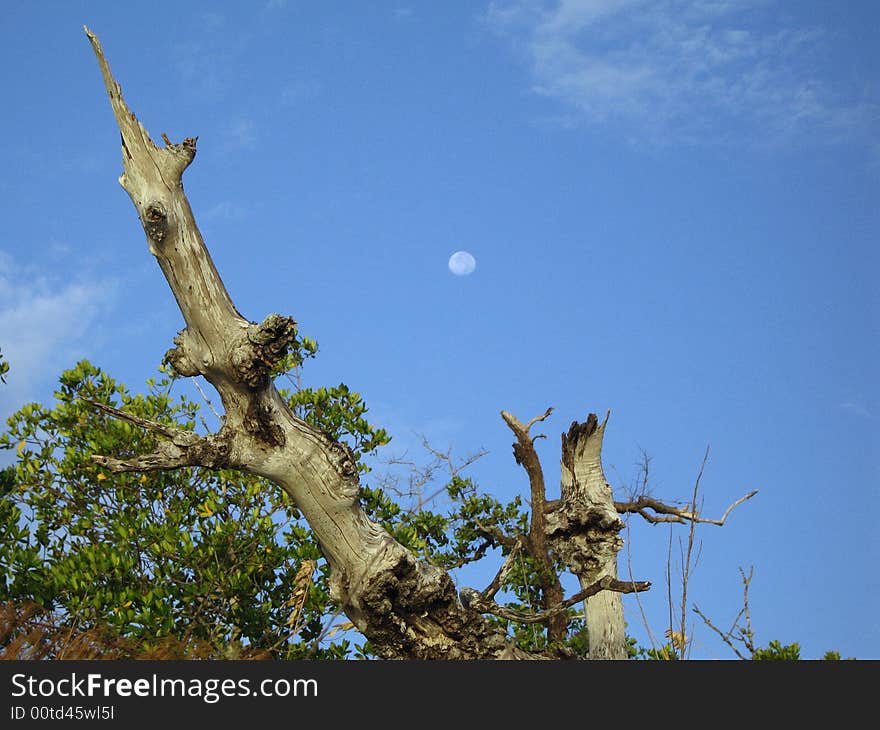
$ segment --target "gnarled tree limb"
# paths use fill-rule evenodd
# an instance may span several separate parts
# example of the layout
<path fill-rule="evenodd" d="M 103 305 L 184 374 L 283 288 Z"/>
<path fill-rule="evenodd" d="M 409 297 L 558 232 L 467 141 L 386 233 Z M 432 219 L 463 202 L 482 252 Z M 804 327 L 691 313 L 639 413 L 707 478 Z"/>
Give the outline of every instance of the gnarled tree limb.
<path fill-rule="evenodd" d="M 530 624 L 545 622 L 555 616 L 564 615 L 567 609 L 579 602 L 583 601 L 604 591 L 620 593 L 633 593 L 649 590 L 651 586 L 650 582 L 625 582 L 614 579 L 607 575 L 567 599 L 545 610 L 534 612 L 527 612 L 508 608 L 498 605 L 482 594 L 472 591 L 467 592 L 464 599 L 472 607 L 485 613 L 489 613 L 511 621 Z"/>
<path fill-rule="evenodd" d="M 360 505 L 357 469 L 349 449 L 295 416 L 276 390 L 269 375 L 272 367 L 296 341 L 296 325 L 292 318 L 271 314 L 261 325 L 247 320 L 236 310 L 206 248 L 183 189 L 182 174 L 196 154 L 196 137 L 159 148 L 125 103 L 96 35 L 85 29 L 95 52 L 122 140 L 123 173 L 119 181 L 134 203 L 152 252 L 174 294 L 186 324 L 166 358 L 180 375 L 201 375 L 217 389 L 224 407 L 224 425 L 219 433 L 178 444 L 182 436 L 175 430 L 142 421 L 138 424 L 168 439 L 153 455 L 126 460 L 97 457 L 114 470 L 174 468 L 186 464 L 241 469 L 273 481 L 289 494 L 317 537 L 331 570 L 331 596 L 385 658 L 451 659 L 532 658 L 530 654 L 511 649 L 504 630 L 462 606 L 450 575 L 418 559 L 378 524 L 368 519 Z M 133 422 L 134 416 L 105 408 L 106 412 Z"/>
<path fill-rule="evenodd" d="M 218 391 L 224 410 L 220 432 L 203 436 L 151 422 L 110 406 L 92 402 L 93 406 L 157 434 L 161 442 L 154 453 L 125 460 L 97 454 L 94 460 L 115 471 L 174 468 L 193 465 L 243 470 L 272 481 L 287 492 L 316 535 L 330 568 L 330 593 L 349 618 L 384 658 L 447 659 L 535 659 L 547 656 L 520 651 L 511 645 L 504 629 L 487 620 L 478 607 L 463 605 L 448 573 L 419 559 L 364 513 L 360 504 L 358 473 L 350 448 L 296 417 L 275 388 L 271 376 L 272 369 L 298 341 L 295 320 L 273 313 L 260 324 L 245 319 L 235 307 L 206 248 L 183 188 L 182 175 L 197 154 L 195 136 L 175 145 L 163 134 L 165 147 L 158 147 L 125 102 L 96 36 L 86 29 L 101 71 L 122 141 L 123 173 L 119 181 L 134 203 L 151 251 L 164 274 L 186 323 L 165 358 L 180 376 L 203 376 Z M 543 477 L 532 463 L 534 449 L 529 427 L 548 416 L 550 411 L 524 425 L 508 417 L 533 485 L 532 553 L 542 562 L 548 553 L 543 539 L 545 518 Z M 581 583 L 592 598 L 622 590 L 614 575 L 601 573 L 592 584 Z M 564 610 L 561 591 L 545 593 L 552 603 L 537 618 L 555 625 Z M 563 479 L 563 502 L 574 504 Z"/>
<path fill-rule="evenodd" d="M 543 604 L 546 609 L 559 604 L 563 598 L 563 590 L 550 553 L 545 534 L 545 510 L 546 492 L 542 467 L 534 445 L 535 437 L 530 436 L 530 430 L 533 425 L 549 417 L 553 409 L 548 407 L 544 414 L 534 417 L 524 425 L 511 413 L 502 410 L 501 416 L 517 439 L 513 446 L 514 457 L 517 463 L 523 466 L 529 477 L 531 501 L 531 517 L 529 534 L 526 539 L 526 549 L 537 567 Z M 562 642 L 565 636 L 567 624 L 562 614 L 548 614 L 548 637 L 551 642 Z"/>

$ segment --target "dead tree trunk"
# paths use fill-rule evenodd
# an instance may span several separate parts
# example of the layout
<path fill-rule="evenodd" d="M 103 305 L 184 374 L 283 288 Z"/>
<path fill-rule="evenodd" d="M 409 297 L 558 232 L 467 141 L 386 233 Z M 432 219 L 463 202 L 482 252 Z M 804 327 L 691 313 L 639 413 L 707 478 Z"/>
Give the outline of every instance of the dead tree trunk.
<path fill-rule="evenodd" d="M 239 469 L 267 478 L 286 490 L 314 532 L 331 570 L 331 597 L 385 658 L 446 659 L 547 658 L 518 650 L 510 644 L 506 631 L 485 618 L 484 613 L 504 613 L 482 594 L 468 593 L 479 599 L 462 603 L 447 572 L 421 561 L 366 515 L 360 506 L 358 474 L 351 450 L 295 416 L 276 390 L 269 373 L 290 349 L 298 346 L 296 323 L 292 318 L 273 314 L 257 325 L 238 313 L 207 251 L 183 189 L 182 174 L 196 156 L 196 138 L 188 138 L 176 145 L 163 135 L 164 147 L 157 146 L 126 104 L 97 38 L 85 29 L 100 66 L 122 141 L 123 173 L 119 181 L 132 200 L 146 234 L 149 250 L 159 263 L 187 325 L 176 337 L 165 358 L 181 376 L 203 376 L 218 390 L 225 412 L 220 431 L 206 436 L 147 421 L 97 402 L 94 406 L 161 436 L 156 452 L 128 459 L 94 454 L 93 460 L 114 472 L 164 470 L 188 466 Z M 587 593 L 644 590 L 648 584 L 604 584 L 587 587 Z M 535 620 L 553 623 L 569 603 L 551 606 Z"/>
<path fill-rule="evenodd" d="M 590 414 L 584 423 L 573 423 L 567 434 L 562 434 L 561 500 L 548 515 L 546 532 L 555 552 L 578 578 L 583 589 L 601 580 L 617 581 L 617 554 L 624 543 L 618 533 L 623 527 L 614 502 L 611 488 L 603 472 L 601 454 L 605 426 L 608 416 L 600 425 L 596 414 Z M 622 599 L 619 592 L 602 591 L 585 599 L 585 606 L 591 659 L 626 659 L 627 655 Z"/>

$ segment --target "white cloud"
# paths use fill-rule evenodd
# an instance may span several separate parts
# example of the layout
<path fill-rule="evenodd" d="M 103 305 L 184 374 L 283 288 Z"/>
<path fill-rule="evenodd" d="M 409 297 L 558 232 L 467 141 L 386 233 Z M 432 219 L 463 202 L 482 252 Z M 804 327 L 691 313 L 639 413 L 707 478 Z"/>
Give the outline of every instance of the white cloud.
<path fill-rule="evenodd" d="M 758 140 L 771 143 L 806 133 L 827 140 L 855 134 L 876 134 L 878 104 L 838 91 L 817 57 L 827 40 L 821 30 L 780 26 L 774 14 L 762 12 L 768 4 L 765 0 L 562 0 L 550 3 L 539 0 L 494 0 L 486 13 L 487 24 L 512 42 L 530 68 L 534 92 L 562 102 L 580 123 L 606 126 L 628 137 L 655 142 L 686 142 Z"/>
<path fill-rule="evenodd" d="M 228 125 L 223 133 L 222 139 L 226 149 L 253 149 L 256 145 L 255 123 L 250 119 L 242 118 L 233 121 Z"/>
<path fill-rule="evenodd" d="M 246 207 L 242 205 L 228 201 L 221 201 L 212 206 L 198 216 L 202 220 L 206 222 L 210 222 L 218 220 L 225 221 L 236 221 L 241 220 L 246 217 L 248 211 Z"/>
<path fill-rule="evenodd" d="M 71 365 L 74 360 L 87 355 L 89 334 L 108 302 L 114 295 L 115 283 L 84 280 L 73 283 L 61 281 L 19 265 L 7 254 L 0 252 L 0 349 L 10 368 L 6 385 L 0 386 L 0 417 L 5 418 L 24 403 L 36 397 L 39 390 L 57 376 L 61 369 Z"/>
<path fill-rule="evenodd" d="M 230 32 L 225 17 L 214 12 L 202 15 L 198 33 L 188 40 L 172 41 L 167 47 L 168 58 L 191 96 L 203 101 L 216 102 L 226 100 L 246 79 L 245 75 L 247 66 L 242 60 L 251 44 L 254 34 L 243 27 L 236 27 L 234 32 Z"/>
<path fill-rule="evenodd" d="M 863 400 L 853 399 L 842 403 L 838 406 L 843 410 L 857 416 L 870 420 L 876 420 L 876 415 Z"/>
<path fill-rule="evenodd" d="M 69 255 L 73 252 L 73 248 L 68 242 L 59 240 L 52 240 L 49 246 L 48 250 L 52 257 L 56 259 L 65 257 Z"/>

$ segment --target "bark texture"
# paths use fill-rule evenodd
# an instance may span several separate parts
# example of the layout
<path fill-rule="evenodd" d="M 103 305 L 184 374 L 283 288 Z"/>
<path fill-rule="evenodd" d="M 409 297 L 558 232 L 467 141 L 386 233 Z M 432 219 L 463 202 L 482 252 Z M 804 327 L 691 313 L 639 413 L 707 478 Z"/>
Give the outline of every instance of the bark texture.
<path fill-rule="evenodd" d="M 534 446 L 535 437 L 530 436 L 531 426 L 549 416 L 553 409 L 548 409 L 544 414 L 533 419 L 526 424 L 521 423 L 516 417 L 505 411 L 501 412 L 502 417 L 517 438 L 512 447 L 515 461 L 524 468 L 529 478 L 532 510 L 529 533 L 526 539 L 527 550 L 537 566 L 541 588 L 543 610 L 550 611 L 563 602 L 564 597 L 563 590 L 549 551 L 545 533 L 546 490 L 542 466 Z M 561 643 L 566 638 L 567 622 L 565 615 L 558 613 L 547 618 L 548 638 L 551 643 Z"/>
<path fill-rule="evenodd" d="M 196 155 L 196 137 L 174 145 L 163 135 L 165 146 L 159 148 L 126 104 L 96 36 L 86 29 L 100 68 L 122 140 L 123 173 L 119 180 L 134 204 L 152 253 L 166 277 L 186 323 L 165 358 L 181 376 L 203 375 L 219 392 L 225 413 L 221 431 L 205 437 L 136 419 L 121 411 L 106 409 L 166 437 L 155 453 L 126 460 L 96 454 L 95 460 L 113 471 L 157 470 L 191 466 L 240 469 L 272 480 L 290 495 L 315 533 L 331 569 L 331 596 L 385 658 L 455 659 L 533 658 L 509 645 L 505 632 L 474 610 L 463 607 L 449 574 L 418 560 L 360 508 L 357 470 L 350 450 L 296 417 L 278 394 L 269 376 L 272 368 L 298 340 L 295 320 L 273 313 L 260 324 L 249 321 L 237 311 L 206 248 L 183 188 L 182 175 Z"/>
<path fill-rule="evenodd" d="M 290 317 L 272 313 L 260 324 L 247 320 L 235 307 L 206 248 L 183 188 L 182 175 L 196 155 L 196 137 L 174 144 L 163 134 L 164 147 L 157 146 L 126 104 L 96 36 L 86 29 L 100 68 L 121 137 L 123 173 L 119 181 L 134 203 L 151 251 L 166 278 L 186 323 L 165 358 L 181 376 L 204 376 L 218 391 L 225 411 L 220 431 L 205 436 L 147 421 L 115 408 L 94 403 L 97 408 L 160 435 L 156 452 L 128 459 L 96 454 L 92 459 L 115 472 L 176 469 L 185 466 L 238 469 L 269 479 L 287 492 L 315 533 L 330 567 L 331 596 L 385 659 L 535 659 L 547 657 L 513 648 L 504 629 L 487 619 L 483 613 L 503 614 L 488 594 L 464 591 L 459 596 L 447 572 L 421 561 L 366 516 L 360 504 L 358 473 L 351 450 L 295 416 L 273 386 L 271 370 L 298 343 L 296 322 Z M 605 515 L 607 484 L 595 480 L 602 431 L 588 421 L 587 430 L 573 427 L 563 442 L 563 508 L 552 514 L 554 534 L 544 533 L 543 478 L 527 451 L 521 451 L 536 497 L 532 550 L 550 565 L 547 542 L 577 566 L 591 613 L 590 633 L 602 638 L 601 647 L 617 642 L 623 621 L 607 607 L 592 613 L 594 606 L 619 605 L 618 591 L 646 590 L 647 584 L 619 584 L 612 563 L 618 546 L 616 513 Z M 549 594 L 542 614 L 531 619 L 549 624 L 561 637 L 562 595 L 557 576 L 545 576 Z M 606 629 L 599 624 L 613 614 L 613 627 Z M 531 448 L 527 425 L 523 435 Z"/>
<path fill-rule="evenodd" d="M 602 467 L 601 454 L 604 432 L 608 417 L 600 424 L 595 414 L 590 414 L 584 423 L 573 422 L 568 432 L 562 435 L 561 499 L 547 515 L 546 533 L 554 551 L 578 578 L 583 589 L 602 580 L 617 581 L 617 555 L 623 544 L 619 534 L 623 526 L 615 507 L 611 488 L 606 479 Z M 591 659 L 627 659 L 627 653 L 622 601 L 620 592 L 602 591 L 586 598 L 585 603 Z"/>

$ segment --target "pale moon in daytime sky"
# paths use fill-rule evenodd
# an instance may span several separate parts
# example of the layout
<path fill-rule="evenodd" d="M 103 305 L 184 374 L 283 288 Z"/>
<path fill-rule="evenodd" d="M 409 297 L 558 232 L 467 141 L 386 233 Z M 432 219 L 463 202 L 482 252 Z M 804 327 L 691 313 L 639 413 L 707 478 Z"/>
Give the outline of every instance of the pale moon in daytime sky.
<path fill-rule="evenodd" d="M 456 251 L 450 258 L 448 264 L 449 269 L 455 276 L 463 276 L 471 274 L 476 269 L 476 261 L 472 254 L 466 251 Z"/>

